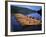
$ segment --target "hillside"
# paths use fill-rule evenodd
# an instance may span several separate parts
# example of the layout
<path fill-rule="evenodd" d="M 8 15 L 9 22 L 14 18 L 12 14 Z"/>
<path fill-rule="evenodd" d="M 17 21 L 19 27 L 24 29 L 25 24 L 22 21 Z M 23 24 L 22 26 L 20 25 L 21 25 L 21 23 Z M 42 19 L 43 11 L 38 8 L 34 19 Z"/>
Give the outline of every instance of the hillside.
<path fill-rule="evenodd" d="M 11 13 L 17 13 L 28 14 L 36 12 L 37 11 L 35 11 L 31 9 L 19 7 L 15 6 L 11 6 Z"/>

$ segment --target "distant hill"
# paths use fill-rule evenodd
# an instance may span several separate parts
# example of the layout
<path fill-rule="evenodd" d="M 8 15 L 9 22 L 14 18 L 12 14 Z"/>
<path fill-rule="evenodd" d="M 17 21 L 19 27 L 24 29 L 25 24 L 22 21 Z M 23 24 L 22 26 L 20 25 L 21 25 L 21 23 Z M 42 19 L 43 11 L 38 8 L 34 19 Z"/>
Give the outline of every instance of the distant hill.
<path fill-rule="evenodd" d="M 19 13 L 26 14 L 35 13 L 37 12 L 31 9 L 20 7 L 15 6 L 11 6 L 11 13 Z"/>

